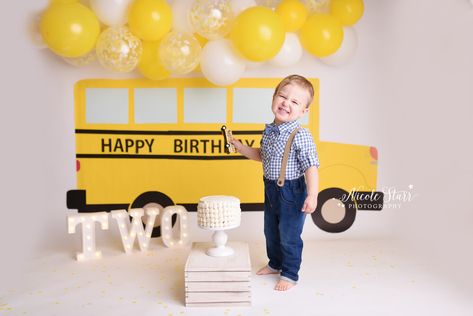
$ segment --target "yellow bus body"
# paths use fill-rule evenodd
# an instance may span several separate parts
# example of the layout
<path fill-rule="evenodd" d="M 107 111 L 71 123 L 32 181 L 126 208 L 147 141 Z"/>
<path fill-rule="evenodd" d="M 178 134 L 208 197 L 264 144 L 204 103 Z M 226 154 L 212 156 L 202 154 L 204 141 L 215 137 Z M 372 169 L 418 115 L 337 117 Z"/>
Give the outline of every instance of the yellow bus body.
<path fill-rule="evenodd" d="M 155 191 L 163 193 L 176 204 L 191 205 L 198 203 L 200 198 L 207 195 L 230 195 L 238 197 L 242 204 L 257 205 L 261 211 L 264 198 L 261 163 L 248 160 L 238 154 L 227 154 L 224 150 L 224 139 L 219 128 L 224 124 L 232 131 L 235 137 L 254 147 L 259 147 L 265 122 L 250 123 L 234 122 L 234 89 L 273 89 L 282 78 L 256 78 L 242 79 L 228 87 L 216 87 L 203 78 L 175 78 L 156 82 L 138 79 L 115 80 L 105 79 L 81 80 L 75 86 L 75 104 L 77 175 L 77 189 L 86 192 L 86 204 L 101 205 L 131 205 L 142 193 Z M 348 192 L 353 189 L 368 191 L 376 189 L 377 163 L 377 151 L 372 147 L 319 141 L 319 79 L 310 79 L 315 88 L 315 95 L 308 114 L 308 118 L 302 126 L 310 130 L 316 143 L 321 165 L 319 171 L 320 177 L 319 190 L 336 187 Z M 87 123 L 87 89 L 120 89 L 126 93 L 128 110 L 126 123 Z M 225 121 L 210 123 L 185 122 L 185 90 L 190 88 L 221 89 L 225 95 Z M 137 123 L 135 113 L 135 96 L 137 89 L 163 89 L 175 89 L 175 104 L 158 105 L 175 107 L 176 121 L 171 123 Z M 251 105 L 262 107 L 270 114 L 271 98 L 266 103 Z M 247 114 L 250 122 L 252 114 L 250 110 Z"/>

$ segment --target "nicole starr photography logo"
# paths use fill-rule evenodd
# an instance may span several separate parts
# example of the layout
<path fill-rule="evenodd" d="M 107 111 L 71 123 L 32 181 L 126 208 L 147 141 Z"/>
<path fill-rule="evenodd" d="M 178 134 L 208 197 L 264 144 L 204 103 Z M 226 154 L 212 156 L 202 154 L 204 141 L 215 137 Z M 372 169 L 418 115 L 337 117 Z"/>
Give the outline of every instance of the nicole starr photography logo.
<path fill-rule="evenodd" d="M 349 193 L 342 196 L 341 200 L 347 207 L 356 207 L 357 209 L 374 210 L 379 210 L 388 208 L 395 209 L 400 209 L 403 204 L 412 202 L 418 195 L 414 191 L 414 185 L 410 184 L 405 188 L 385 187 L 380 191 L 370 190 L 372 191 L 365 191 L 360 188 L 353 188 Z M 355 205 L 352 201 L 357 203 Z"/>
<path fill-rule="evenodd" d="M 409 184 L 407 189 L 397 189 L 394 187 L 384 187 L 382 191 L 383 191 L 384 195 L 384 208 L 401 208 L 402 204 L 409 203 L 413 201 L 418 195 L 418 194 L 414 192 L 414 185 Z"/>

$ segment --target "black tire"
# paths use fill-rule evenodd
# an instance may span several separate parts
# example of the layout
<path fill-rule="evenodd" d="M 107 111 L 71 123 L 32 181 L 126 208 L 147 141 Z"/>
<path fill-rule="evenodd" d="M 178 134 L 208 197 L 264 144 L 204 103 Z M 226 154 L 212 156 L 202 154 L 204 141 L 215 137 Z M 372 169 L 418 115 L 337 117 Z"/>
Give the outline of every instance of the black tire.
<path fill-rule="evenodd" d="M 311 214 L 314 224 L 322 230 L 327 232 L 334 233 L 339 233 L 348 230 L 352 225 L 355 220 L 356 216 L 356 205 L 352 199 L 348 199 L 346 202 L 342 202 L 343 197 L 349 196 L 349 193 L 342 189 L 338 188 L 329 188 L 324 190 L 319 193 L 318 198 L 317 207 L 315 211 Z M 345 215 L 342 220 L 336 223 L 329 222 L 323 217 L 322 212 L 322 208 L 325 203 L 329 200 L 334 198 L 339 200 L 344 206 L 345 210 Z"/>
<path fill-rule="evenodd" d="M 151 191 L 140 194 L 131 205 L 130 208 L 142 208 L 146 205 L 150 203 L 156 203 L 164 208 L 168 206 L 174 205 L 174 202 L 166 195 L 160 192 L 152 191 Z M 153 238 L 161 236 L 161 230 L 160 226 L 158 226 L 153 228 L 151 237 Z M 177 220 L 177 216 L 175 213 L 172 217 L 172 226 L 174 226 Z"/>

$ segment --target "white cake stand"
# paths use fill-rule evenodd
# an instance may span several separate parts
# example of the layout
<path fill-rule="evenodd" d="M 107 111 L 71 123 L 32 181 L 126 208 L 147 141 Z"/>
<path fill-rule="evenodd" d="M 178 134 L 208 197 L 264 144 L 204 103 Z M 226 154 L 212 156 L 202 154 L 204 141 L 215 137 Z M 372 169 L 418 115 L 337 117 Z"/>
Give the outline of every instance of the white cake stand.
<path fill-rule="evenodd" d="M 226 235 L 225 230 L 232 229 L 238 227 L 238 224 L 233 226 L 224 227 L 216 228 L 210 228 L 199 226 L 203 229 L 213 231 L 212 240 L 216 247 L 211 248 L 207 249 L 206 254 L 210 256 L 217 257 L 230 256 L 234 254 L 234 250 L 232 248 L 225 246 L 227 242 L 228 238 L 227 233 Z"/>

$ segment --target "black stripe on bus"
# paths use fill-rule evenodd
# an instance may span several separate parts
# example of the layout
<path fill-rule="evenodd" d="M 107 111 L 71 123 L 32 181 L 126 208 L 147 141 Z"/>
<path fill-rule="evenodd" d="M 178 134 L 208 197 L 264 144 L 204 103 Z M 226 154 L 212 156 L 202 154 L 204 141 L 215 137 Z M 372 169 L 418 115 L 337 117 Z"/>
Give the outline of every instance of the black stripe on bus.
<path fill-rule="evenodd" d="M 76 129 L 75 132 L 77 134 L 121 134 L 134 135 L 132 134 L 139 135 L 220 135 L 223 133 L 220 131 L 145 131 L 141 130 L 137 131 L 125 130 L 105 130 L 83 129 Z M 258 135 L 262 134 L 262 130 L 255 131 L 231 131 L 235 135 Z"/>
<path fill-rule="evenodd" d="M 89 204 L 82 207 L 78 209 L 79 213 L 83 213 L 102 212 L 102 211 L 109 212 L 112 210 L 120 210 L 122 209 L 127 210 L 130 206 L 130 204 L 123 203 L 121 204 Z M 243 212 L 247 212 L 264 211 L 264 203 L 241 203 L 241 209 Z M 176 205 L 181 205 L 185 207 L 188 212 L 197 212 L 197 203 L 176 203 Z M 67 207 L 70 209 L 76 209 L 73 207 Z"/>
<path fill-rule="evenodd" d="M 243 212 L 247 212 L 262 211 L 264 210 L 264 203 L 241 203 L 240 207 Z M 193 203 L 193 204 L 180 203 L 176 203 L 176 205 L 181 205 L 185 207 L 188 212 L 196 212 L 197 210 L 197 204 Z"/>
<path fill-rule="evenodd" d="M 138 158 L 145 159 L 168 159 L 191 160 L 238 160 L 249 159 L 243 156 L 206 156 L 174 155 L 142 155 L 136 154 L 138 155 L 130 154 L 76 154 L 76 158 L 103 158 L 134 159 Z"/>

